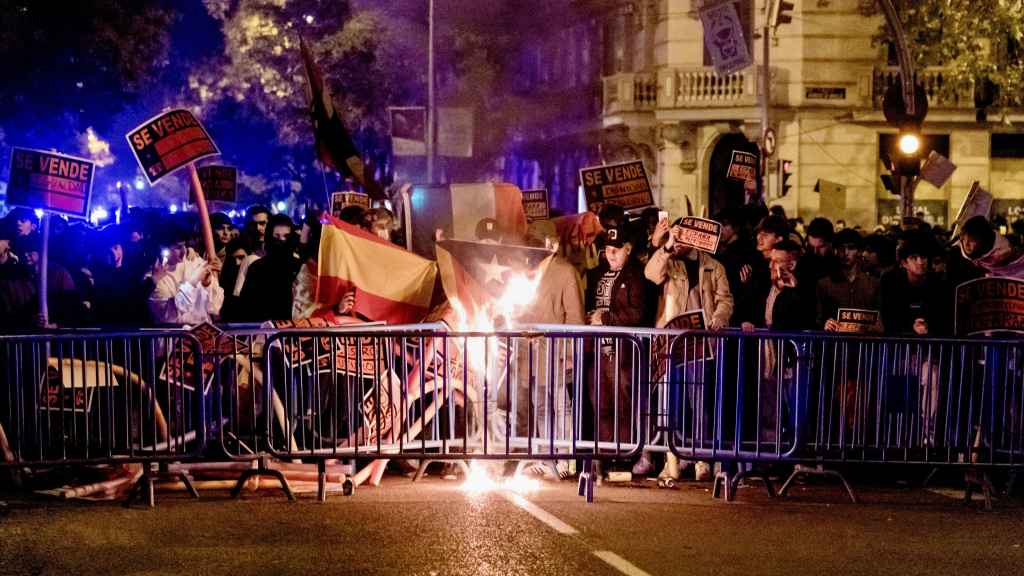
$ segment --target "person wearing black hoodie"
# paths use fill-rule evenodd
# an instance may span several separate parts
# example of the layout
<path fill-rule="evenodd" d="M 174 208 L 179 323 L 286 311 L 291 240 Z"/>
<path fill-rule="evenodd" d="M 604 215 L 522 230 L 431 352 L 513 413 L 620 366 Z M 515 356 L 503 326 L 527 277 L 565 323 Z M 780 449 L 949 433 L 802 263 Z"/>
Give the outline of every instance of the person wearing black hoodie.
<path fill-rule="evenodd" d="M 267 225 L 264 243 L 266 256 L 252 263 L 249 269 L 240 295 L 241 303 L 241 319 L 249 321 L 260 322 L 270 320 L 290 320 L 292 316 L 293 282 L 301 264 L 295 253 L 295 242 L 294 225 L 289 217 L 280 213 L 272 217 Z"/>

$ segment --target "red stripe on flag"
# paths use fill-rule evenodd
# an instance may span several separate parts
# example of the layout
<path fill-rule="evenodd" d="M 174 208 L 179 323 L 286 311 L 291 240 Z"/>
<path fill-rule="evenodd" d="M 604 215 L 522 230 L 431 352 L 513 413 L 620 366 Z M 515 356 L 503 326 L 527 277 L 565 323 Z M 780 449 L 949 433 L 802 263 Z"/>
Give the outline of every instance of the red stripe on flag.
<path fill-rule="evenodd" d="M 384 321 L 390 324 L 408 324 L 420 322 L 428 313 L 430 309 L 403 302 L 398 302 L 363 291 L 356 288 L 356 301 L 354 312 L 371 319 L 379 321 Z"/>

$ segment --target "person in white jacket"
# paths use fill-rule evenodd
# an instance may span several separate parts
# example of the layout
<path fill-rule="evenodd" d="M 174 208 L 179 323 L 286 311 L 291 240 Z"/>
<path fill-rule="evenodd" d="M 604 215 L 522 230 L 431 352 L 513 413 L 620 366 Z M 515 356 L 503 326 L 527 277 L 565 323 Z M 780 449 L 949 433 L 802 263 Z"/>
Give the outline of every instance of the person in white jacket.
<path fill-rule="evenodd" d="M 163 271 L 155 276 L 155 288 L 150 298 L 150 306 L 155 322 L 162 324 L 195 325 L 212 321 L 212 317 L 218 315 L 224 300 L 224 292 L 218 282 L 217 275 L 220 268 L 220 261 L 207 262 L 183 242 L 179 241 L 170 247 L 168 261 Z"/>

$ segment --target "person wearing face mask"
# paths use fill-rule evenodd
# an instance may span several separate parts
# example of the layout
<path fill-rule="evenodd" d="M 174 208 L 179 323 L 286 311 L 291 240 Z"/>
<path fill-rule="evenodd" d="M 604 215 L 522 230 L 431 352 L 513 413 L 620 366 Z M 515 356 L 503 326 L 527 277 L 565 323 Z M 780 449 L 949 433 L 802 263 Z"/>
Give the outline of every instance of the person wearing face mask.
<path fill-rule="evenodd" d="M 295 239 L 293 223 L 289 217 L 281 213 L 272 217 L 266 226 L 265 256 L 250 265 L 240 295 L 244 320 L 258 322 L 270 320 L 288 320 L 292 318 L 293 282 L 301 264 L 295 253 Z"/>
<path fill-rule="evenodd" d="M 125 243 L 120 230 L 110 229 L 102 234 L 99 245 L 101 249 L 95 264 L 95 290 L 94 311 L 96 320 L 100 325 L 111 326 L 131 326 L 141 324 L 147 316 L 145 308 L 146 299 L 142 291 L 142 276 L 133 268 L 127 265 L 124 248 Z"/>
<path fill-rule="evenodd" d="M 644 317 L 646 283 L 642 269 L 632 255 L 633 245 L 624 226 L 607 230 L 604 241 L 605 257 L 600 265 L 588 274 L 586 297 L 587 323 L 593 326 L 645 326 Z M 614 339 L 600 342 L 599 375 L 593 362 L 586 362 L 586 378 L 591 406 L 589 413 L 598 421 L 598 442 L 612 443 L 616 442 L 627 443 L 632 442 L 631 429 L 637 418 L 631 416 L 632 351 L 628 346 L 616 345 Z M 593 358 L 595 354 L 589 341 L 585 358 Z"/>
<path fill-rule="evenodd" d="M 246 237 L 241 236 L 230 241 L 225 248 L 225 260 L 219 280 L 223 286 L 233 287 L 237 281 L 243 264 L 251 254 L 252 250 Z M 241 298 L 232 291 L 226 292 L 224 302 L 221 312 L 221 319 L 225 322 L 231 322 L 242 321 Z"/>

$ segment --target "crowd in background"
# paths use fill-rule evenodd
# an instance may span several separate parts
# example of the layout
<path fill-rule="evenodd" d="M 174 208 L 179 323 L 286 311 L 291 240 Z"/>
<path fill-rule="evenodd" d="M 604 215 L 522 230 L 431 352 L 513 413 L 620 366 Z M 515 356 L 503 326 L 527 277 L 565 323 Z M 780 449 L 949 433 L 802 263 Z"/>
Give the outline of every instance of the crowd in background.
<path fill-rule="evenodd" d="M 957 240 L 946 230 L 912 218 L 901 227 L 879 228 L 869 233 L 824 219 L 787 219 L 781 208 L 749 205 L 712 216 L 723 225 L 718 252 L 712 256 L 680 244 L 680 228 L 653 207 L 631 216 L 616 206 L 607 206 L 598 214 L 604 232 L 596 241 L 600 259 L 572 258 L 562 261 L 575 268 L 577 301 L 559 288 L 560 308 L 571 312 L 544 315 L 543 321 L 661 327 L 683 312 L 702 308 L 709 329 L 834 330 L 839 307 L 881 311 L 879 330 L 892 334 L 949 335 L 952 331 L 954 286 L 983 274 L 1021 276 L 1020 221 L 1007 236 L 1005 224 L 978 217 L 966 223 Z M 61 327 L 125 327 L 194 324 L 206 321 L 244 323 L 296 319 L 312 314 L 320 225 L 314 209 L 301 223 L 259 205 L 250 207 L 240 223 L 219 211 L 210 215 L 217 258 L 207 258 L 195 214 L 134 210 L 119 224 L 98 228 L 53 217 L 48 268 L 49 323 Z M 19 207 L 0 220 L 0 327 L 7 332 L 42 328 L 38 297 L 42 242 L 37 214 Z M 398 230 L 389 211 L 350 206 L 340 214 L 341 219 L 389 240 Z M 337 312 L 346 313 L 353 305 L 349 299 Z"/>

